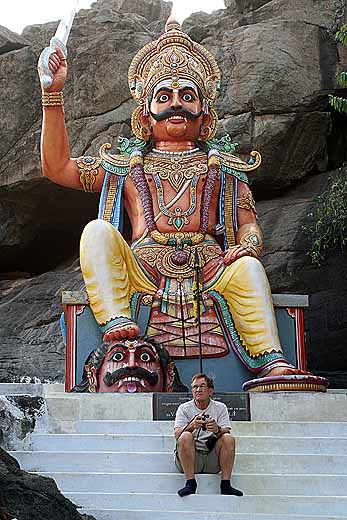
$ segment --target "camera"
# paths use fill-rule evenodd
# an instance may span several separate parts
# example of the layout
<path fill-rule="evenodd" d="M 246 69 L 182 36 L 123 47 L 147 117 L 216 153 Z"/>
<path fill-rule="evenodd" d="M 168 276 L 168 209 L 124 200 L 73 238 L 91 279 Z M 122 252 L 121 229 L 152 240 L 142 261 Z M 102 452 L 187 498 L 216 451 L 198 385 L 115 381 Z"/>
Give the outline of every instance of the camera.
<path fill-rule="evenodd" d="M 213 449 L 218 439 L 218 438 L 214 436 L 210 436 L 205 442 L 206 446 L 209 452 Z M 209 418 L 210 416 L 207 414 L 203 413 L 201 416 L 205 423 Z M 206 431 L 206 425 L 204 424 L 201 425 L 201 430 Z"/>
<path fill-rule="evenodd" d="M 204 413 L 201 416 L 204 421 L 205 423 L 208 418 L 209 420 L 209 415 Z M 206 431 L 206 425 L 204 424 L 202 424 L 201 429 L 204 431 Z"/>

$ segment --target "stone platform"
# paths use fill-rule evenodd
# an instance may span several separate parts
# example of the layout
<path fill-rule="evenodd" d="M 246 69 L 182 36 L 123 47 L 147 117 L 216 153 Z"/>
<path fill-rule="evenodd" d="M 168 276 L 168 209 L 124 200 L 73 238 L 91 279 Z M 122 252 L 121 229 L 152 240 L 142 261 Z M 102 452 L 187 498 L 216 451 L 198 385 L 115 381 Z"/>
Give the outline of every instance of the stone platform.
<path fill-rule="evenodd" d="M 244 490 L 245 497 L 223 497 L 218 494 L 219 475 L 198 475 L 198 495 L 181 499 L 176 492 L 183 482 L 183 476 L 177 473 L 171 457 L 174 445 L 172 421 L 153 421 L 152 394 L 133 395 L 117 394 L 82 395 L 64 393 L 61 385 L 0 385 L 0 402 L 10 401 L 13 405 L 26 394 L 41 397 L 43 405 L 34 430 L 11 453 L 20 463 L 24 469 L 54 478 L 63 494 L 81 507 L 81 512 L 94 515 L 97 520 L 169 520 L 174 519 L 211 520 L 347 520 L 347 396 L 345 391 L 322 394 L 300 393 L 278 393 L 250 395 L 251 421 L 233 422 L 233 432 L 237 441 L 237 453 L 232 484 Z"/>

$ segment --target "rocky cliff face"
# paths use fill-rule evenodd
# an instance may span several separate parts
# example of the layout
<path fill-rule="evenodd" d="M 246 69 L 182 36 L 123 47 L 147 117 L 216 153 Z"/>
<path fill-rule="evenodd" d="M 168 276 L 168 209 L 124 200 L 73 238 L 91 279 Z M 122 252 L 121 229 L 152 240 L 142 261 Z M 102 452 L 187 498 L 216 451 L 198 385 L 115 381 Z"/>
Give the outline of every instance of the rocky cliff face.
<path fill-rule="evenodd" d="M 185 30 L 215 54 L 223 74 L 222 91 L 217 106 L 220 117 L 220 133 L 229 133 L 243 155 L 255 148 L 262 152 L 264 164 L 251 178 L 266 242 L 264 260 L 273 291 L 311 294 L 311 306 L 307 314 L 307 338 L 309 367 L 318 372 L 347 371 L 347 358 L 344 347 L 347 328 L 347 318 L 345 309 L 346 287 L 341 281 L 346 274 L 345 258 L 336 252 L 320 270 L 312 268 L 306 255 L 307 241 L 301 229 L 314 198 L 324 190 L 329 171 L 341 166 L 347 159 L 346 119 L 330 112 L 326 96 L 336 88 L 335 73 L 338 65 L 347 66 L 347 55 L 336 45 L 334 34 L 339 24 L 346 19 L 346 0 L 227 0 L 227 9 L 212 14 L 196 13 L 185 22 Z M 39 84 L 36 73 L 36 63 L 42 48 L 46 46 L 57 25 L 52 23 L 27 27 L 21 37 L 0 27 L 0 215 L 0 289 L 2 309 L 0 371 L 0 381 L 24 374 L 51 380 L 62 380 L 64 376 L 64 350 L 59 332 L 60 290 L 81 288 L 81 279 L 77 263 L 79 237 L 84 225 L 97 215 L 97 197 L 59 187 L 41 177 L 39 155 L 41 116 Z M 107 141 L 116 144 L 118 135 L 130 136 L 129 121 L 133 106 L 127 84 L 127 69 L 136 51 L 161 33 L 171 6 L 160 0 L 98 0 L 91 9 L 80 11 L 74 23 L 69 43 L 69 78 L 65 89 L 66 115 L 72 155 L 97 154 L 99 145 Z"/>

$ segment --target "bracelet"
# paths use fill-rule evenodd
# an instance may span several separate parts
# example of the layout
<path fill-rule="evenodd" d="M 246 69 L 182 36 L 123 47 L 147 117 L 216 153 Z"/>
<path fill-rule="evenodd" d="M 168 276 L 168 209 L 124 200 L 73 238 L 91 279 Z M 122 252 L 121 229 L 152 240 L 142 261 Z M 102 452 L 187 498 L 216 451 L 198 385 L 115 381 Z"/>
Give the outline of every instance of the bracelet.
<path fill-rule="evenodd" d="M 250 254 L 252 257 L 259 258 L 262 252 L 263 244 L 261 232 L 257 224 L 253 223 L 249 223 L 241 226 L 238 232 L 238 238 L 239 244 L 245 248 Z"/>
<path fill-rule="evenodd" d="M 218 424 L 218 429 L 216 433 L 215 434 L 215 435 L 219 435 L 222 429 Z"/>
<path fill-rule="evenodd" d="M 63 112 L 64 110 L 64 103 L 63 92 L 61 91 L 59 92 L 42 92 L 42 105 L 46 107 L 60 106 L 63 107 Z"/>

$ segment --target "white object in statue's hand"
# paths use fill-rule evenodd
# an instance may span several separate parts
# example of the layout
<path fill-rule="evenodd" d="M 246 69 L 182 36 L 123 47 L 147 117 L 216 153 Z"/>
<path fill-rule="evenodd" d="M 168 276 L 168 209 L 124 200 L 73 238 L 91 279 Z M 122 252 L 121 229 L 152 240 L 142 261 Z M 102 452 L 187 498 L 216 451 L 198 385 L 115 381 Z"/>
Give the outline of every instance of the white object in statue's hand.
<path fill-rule="evenodd" d="M 42 88 L 47 89 L 51 87 L 53 80 L 53 75 L 49 68 L 49 60 L 51 55 L 55 52 L 57 48 L 61 49 L 65 56 L 67 55 L 67 50 L 66 46 L 73 22 L 75 16 L 78 9 L 79 0 L 72 0 L 72 5 L 68 13 L 61 20 L 54 36 L 50 41 L 50 46 L 45 48 L 40 55 L 38 63 L 38 71 Z"/>

